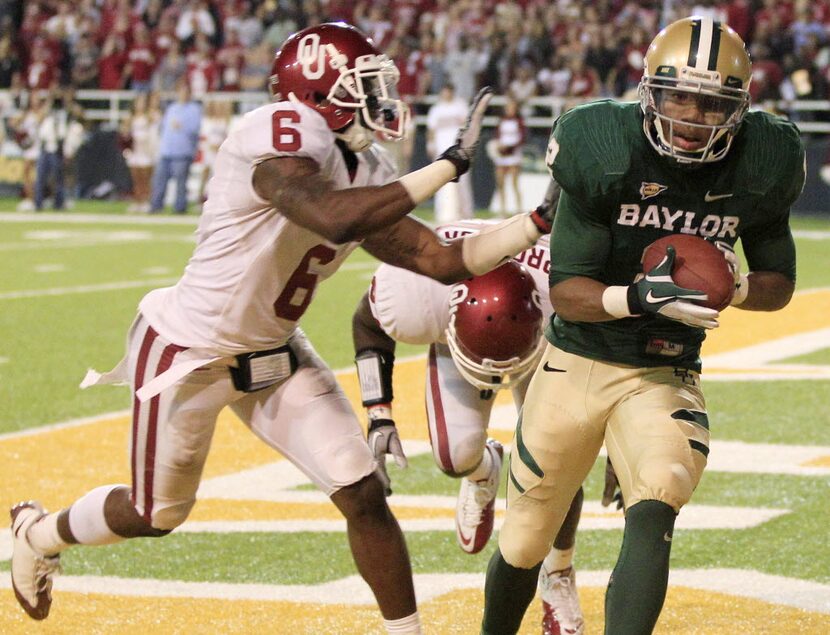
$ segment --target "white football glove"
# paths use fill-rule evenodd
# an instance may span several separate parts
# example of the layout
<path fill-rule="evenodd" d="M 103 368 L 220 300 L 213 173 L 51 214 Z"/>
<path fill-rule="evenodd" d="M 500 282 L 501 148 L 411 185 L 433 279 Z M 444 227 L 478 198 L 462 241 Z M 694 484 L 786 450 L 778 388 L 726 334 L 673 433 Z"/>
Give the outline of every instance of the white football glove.
<path fill-rule="evenodd" d="M 387 419 L 373 421 L 368 434 L 368 444 L 378 463 L 377 473 L 382 483 L 386 497 L 392 494 L 391 481 L 386 468 L 386 455 L 389 454 L 393 456 L 398 467 L 405 469 L 408 465 L 408 461 L 404 453 L 400 439 L 394 421 Z"/>
<path fill-rule="evenodd" d="M 715 241 L 714 244 L 723 254 L 732 273 L 735 286 L 735 291 L 730 304 L 734 306 L 741 304 L 746 298 L 748 291 L 748 281 L 746 275 L 742 274 L 740 268 L 740 261 L 731 245 L 723 241 Z"/>

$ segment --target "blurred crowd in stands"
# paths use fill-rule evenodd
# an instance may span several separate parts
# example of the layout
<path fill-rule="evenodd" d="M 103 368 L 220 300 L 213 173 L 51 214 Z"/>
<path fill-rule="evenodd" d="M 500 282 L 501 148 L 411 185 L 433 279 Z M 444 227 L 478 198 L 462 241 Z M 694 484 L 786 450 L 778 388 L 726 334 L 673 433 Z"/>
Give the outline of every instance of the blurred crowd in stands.
<path fill-rule="evenodd" d="M 443 88 L 451 86 L 460 113 L 479 87 L 487 84 L 517 106 L 519 120 L 498 123 L 518 134 L 522 119 L 535 114 L 550 116 L 551 110 L 534 110 L 528 99 L 547 96 L 578 100 L 605 97 L 635 98 L 647 45 L 662 25 L 686 15 L 708 15 L 731 25 L 747 43 L 754 63 L 751 93 L 754 101 L 828 99 L 830 87 L 830 0 L 283 0 L 0 0 L 0 116 L 5 122 L 0 137 L 14 140 L 23 160 L 23 207 L 40 209 L 46 191 L 53 193 L 53 206 L 62 206 L 64 170 L 70 180 L 68 196 L 72 199 L 72 163 L 84 128 L 90 129 L 74 96 L 81 89 L 131 90 L 132 112 L 119 112 L 118 142 L 124 152 L 136 211 L 158 211 L 167 179 L 177 181 L 175 211 L 182 211 L 182 162 L 162 161 L 165 103 L 184 88 L 205 108 L 199 147 L 187 140 L 188 167 L 193 160 L 208 166 L 234 112 L 232 104 L 204 98 L 212 92 L 265 92 L 275 50 L 292 32 L 321 22 L 343 20 L 359 27 L 395 61 L 401 75 L 398 89 L 402 97 L 415 104 L 415 113 L 425 115 Z M 503 181 L 507 177 L 517 191 L 518 168 L 496 163 L 502 214 L 505 210 Z M 524 133 L 521 127 L 520 142 L 503 141 L 494 157 L 520 156 Z M 413 139 L 397 147 L 399 165 L 410 165 Z M 828 111 L 817 113 L 813 118 L 827 121 Z"/>
<path fill-rule="evenodd" d="M 400 92 L 408 98 L 437 93 L 447 81 L 453 84 L 459 97 L 466 100 L 484 83 L 522 102 L 534 95 L 586 97 L 628 95 L 637 85 L 647 44 L 662 24 L 688 14 L 708 14 L 731 25 L 747 41 L 756 67 L 752 88 L 754 99 L 826 98 L 830 65 L 830 0 L 595 0 L 375 0 L 0 0 L 0 88 L 46 89 L 57 85 L 83 89 L 173 90 L 179 79 L 185 76 L 195 97 L 210 91 L 264 91 L 274 49 L 293 31 L 325 21 L 344 20 L 360 27 L 397 62 L 402 74 Z"/>

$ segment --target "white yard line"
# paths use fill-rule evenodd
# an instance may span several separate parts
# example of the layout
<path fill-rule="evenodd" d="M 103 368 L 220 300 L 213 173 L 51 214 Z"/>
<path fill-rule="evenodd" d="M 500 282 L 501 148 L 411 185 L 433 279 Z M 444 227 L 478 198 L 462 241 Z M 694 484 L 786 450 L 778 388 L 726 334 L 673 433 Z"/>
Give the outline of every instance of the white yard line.
<path fill-rule="evenodd" d="M 130 409 L 112 412 L 55 423 L 13 432 L 0 434 L 0 442 L 5 440 L 47 434 L 53 431 L 69 428 L 79 427 L 113 419 L 129 417 L 131 413 Z M 397 363 L 401 364 L 426 359 L 424 354 L 404 356 L 397 359 Z M 337 377 L 355 374 L 354 366 L 332 370 Z M 0 357 L 4 362 L 9 360 Z"/>
<path fill-rule="evenodd" d="M 355 606 L 375 606 L 375 599 L 366 583 L 356 575 L 317 585 L 286 585 L 174 581 L 96 576 L 74 576 L 62 575 L 55 578 L 54 589 L 58 592 L 70 592 L 124 597 L 189 598 L 199 599 L 276 601 L 322 604 L 345 604 Z M 669 585 L 676 587 L 684 587 L 721 593 L 830 615 L 830 585 L 739 569 L 675 569 L 670 572 Z M 417 574 L 413 576 L 419 602 L 424 603 L 456 590 L 465 589 L 482 590 L 484 583 L 484 573 L 465 574 Z M 605 570 L 577 571 L 578 585 L 583 588 L 605 588 L 611 571 Z M 11 585 L 8 571 L 0 575 L 0 588 L 10 590 Z"/>
<path fill-rule="evenodd" d="M 685 507 L 677 518 L 676 529 L 684 530 L 728 529 L 735 530 L 755 527 L 790 512 L 782 509 L 699 505 L 692 504 Z M 304 519 L 284 520 L 218 521 L 186 521 L 175 533 L 294 533 L 309 532 L 346 533 L 345 520 L 333 518 L 318 520 Z M 624 529 L 624 519 L 622 511 L 604 509 L 598 501 L 585 501 L 579 527 L 580 531 L 595 530 L 605 531 Z M 442 496 L 407 496 L 393 495 L 389 500 L 393 512 L 403 508 L 433 508 L 445 509 L 449 512 L 455 509 L 456 497 Z M 402 530 L 406 532 L 455 531 L 454 518 L 449 514 L 443 518 L 398 519 Z M 331 504 L 329 498 L 319 492 L 293 492 L 277 491 L 274 496 L 269 496 L 267 500 L 285 502 L 294 504 L 311 503 Z M 10 560 L 12 552 L 12 539 L 10 531 L 2 531 L 0 535 L 0 561 Z M 495 520 L 495 528 L 500 530 L 503 520 L 500 513 Z M 498 511 L 504 511 L 504 500 L 499 498 Z"/>
<path fill-rule="evenodd" d="M 676 528 L 680 530 L 731 529 L 745 529 L 758 526 L 777 517 L 787 514 L 789 510 L 778 509 L 690 504 L 683 508 L 677 519 Z M 346 532 L 346 522 L 338 519 L 324 520 L 300 520 L 281 521 L 198 521 L 186 522 L 176 532 L 193 533 L 213 532 L 220 533 L 259 532 L 293 533 L 306 531 L 317 532 Z M 624 528 L 624 517 L 621 511 L 610 511 L 597 501 L 585 501 L 579 526 L 580 531 L 591 530 L 620 530 Z M 393 511 L 401 508 L 424 507 L 454 510 L 456 505 L 456 497 L 422 496 L 393 496 L 388 499 Z M 399 519 L 399 523 L 405 532 L 441 531 L 455 531 L 454 518 L 449 515 L 445 518 Z M 501 527 L 502 517 L 498 515 L 494 524 L 497 529 Z M 504 500 L 500 497 L 497 508 L 500 512 L 504 509 Z M 328 502 L 328 498 L 321 494 L 317 502 Z"/>
<path fill-rule="evenodd" d="M 830 347 L 830 328 L 826 328 L 770 340 L 755 345 L 743 347 L 734 351 L 703 356 L 704 373 L 703 378 L 708 379 L 708 369 L 716 370 L 729 369 L 746 369 L 762 367 L 771 369 L 778 368 L 789 368 L 796 369 L 810 366 L 786 365 L 776 366 L 771 364 L 777 360 L 790 358 L 811 353 L 815 351 Z"/>

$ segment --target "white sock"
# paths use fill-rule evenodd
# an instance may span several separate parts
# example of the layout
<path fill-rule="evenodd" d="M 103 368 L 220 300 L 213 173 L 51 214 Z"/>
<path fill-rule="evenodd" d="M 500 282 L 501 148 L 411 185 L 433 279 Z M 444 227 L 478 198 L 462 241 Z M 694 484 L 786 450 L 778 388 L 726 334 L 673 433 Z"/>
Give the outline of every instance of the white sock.
<path fill-rule="evenodd" d="M 416 612 L 406 617 L 395 620 L 383 620 L 387 633 L 399 635 L 421 635 L 421 630 L 419 614 L 416 610 Z"/>
<path fill-rule="evenodd" d="M 69 512 L 69 524 L 72 534 L 80 544 L 89 545 L 103 545 L 116 543 L 126 539 L 114 533 L 107 524 L 104 513 L 104 504 L 110 492 L 123 485 L 108 485 L 96 488 L 86 494 L 72 505 Z"/>
<path fill-rule="evenodd" d="M 36 551 L 47 556 L 53 556 L 71 545 L 62 540 L 57 529 L 57 520 L 60 512 L 54 512 L 46 515 L 29 527 L 26 536 L 31 547 Z"/>
<path fill-rule="evenodd" d="M 565 550 L 560 550 L 553 547 L 544 560 L 543 567 L 548 572 L 553 572 L 565 570 L 572 566 L 575 546 Z"/>
<path fill-rule="evenodd" d="M 485 446 L 481 462 L 471 473 L 465 477 L 474 482 L 488 478 L 492 467 L 492 458 L 491 453 L 487 446 Z"/>

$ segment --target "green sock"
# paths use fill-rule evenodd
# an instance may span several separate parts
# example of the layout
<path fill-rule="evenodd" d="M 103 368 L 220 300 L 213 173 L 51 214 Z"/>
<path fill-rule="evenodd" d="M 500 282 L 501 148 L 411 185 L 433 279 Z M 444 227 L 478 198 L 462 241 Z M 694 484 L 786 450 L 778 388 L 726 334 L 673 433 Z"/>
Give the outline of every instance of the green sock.
<path fill-rule="evenodd" d="M 527 608 L 535 595 L 541 562 L 531 569 L 515 568 L 505 561 L 499 549 L 497 549 L 490 560 L 487 571 L 485 586 L 485 604 L 481 635 L 509 635 L 517 633 Z"/>
<path fill-rule="evenodd" d="M 654 500 L 648 500 L 637 503 L 627 510 L 623 542 L 619 558 L 610 578 L 605 600 L 605 635 L 648 635 L 653 631 L 664 602 L 668 580 L 671 540 L 676 514 L 668 504 Z"/>

